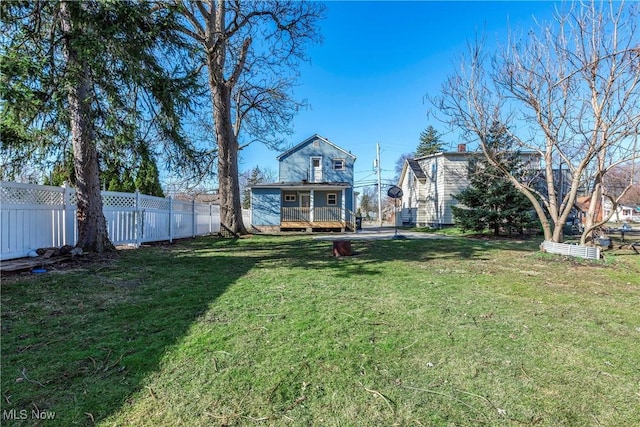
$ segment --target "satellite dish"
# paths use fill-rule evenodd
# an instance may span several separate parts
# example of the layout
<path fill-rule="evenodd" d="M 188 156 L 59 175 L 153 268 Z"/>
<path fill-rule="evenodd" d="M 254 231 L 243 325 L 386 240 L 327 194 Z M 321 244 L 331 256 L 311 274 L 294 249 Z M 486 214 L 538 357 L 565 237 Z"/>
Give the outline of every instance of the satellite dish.
<path fill-rule="evenodd" d="M 403 196 L 403 192 L 401 188 L 397 186 L 393 186 L 388 189 L 387 195 L 392 198 L 395 199 L 401 198 Z"/>

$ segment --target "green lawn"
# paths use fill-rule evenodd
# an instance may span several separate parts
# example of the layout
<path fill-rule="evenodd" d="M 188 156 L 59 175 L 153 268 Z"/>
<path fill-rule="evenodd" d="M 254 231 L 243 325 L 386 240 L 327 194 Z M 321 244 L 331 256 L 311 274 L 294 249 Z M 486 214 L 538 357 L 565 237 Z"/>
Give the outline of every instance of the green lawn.
<path fill-rule="evenodd" d="M 237 240 L 207 238 L 119 252 L 113 260 L 40 275 L 5 276 L 2 280 L 2 425 L 35 425 L 35 415 L 55 418 L 40 425 L 160 426 L 313 426 L 640 426 L 640 257 L 629 250 L 611 251 L 603 261 L 582 261 L 539 253 L 536 242 L 491 241 L 457 238 L 434 240 L 352 241 L 355 257 L 332 258 L 331 243 L 304 236 L 280 237 L 256 236 Z"/>

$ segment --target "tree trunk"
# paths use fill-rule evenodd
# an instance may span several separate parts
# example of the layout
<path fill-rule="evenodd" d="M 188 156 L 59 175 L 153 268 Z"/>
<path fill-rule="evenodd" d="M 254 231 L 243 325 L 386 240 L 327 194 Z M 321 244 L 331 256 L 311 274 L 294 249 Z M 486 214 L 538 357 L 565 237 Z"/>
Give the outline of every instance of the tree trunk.
<path fill-rule="evenodd" d="M 225 235 L 239 235 L 248 233 L 243 223 L 239 183 L 238 160 L 238 144 L 237 139 L 233 131 L 230 92 L 226 84 L 222 83 L 216 84 L 210 81 L 214 108 L 213 115 L 218 151 L 218 175 L 220 199 L 220 210 L 221 232 Z"/>
<path fill-rule="evenodd" d="M 108 236 L 100 189 L 99 170 L 96 145 L 93 136 L 91 117 L 91 79 L 89 69 L 86 61 L 82 60 L 74 44 L 73 25 L 68 2 L 61 2 L 62 29 L 66 33 L 65 46 L 65 56 L 68 73 L 68 92 L 69 110 L 76 183 L 78 234 L 78 239 L 76 245 L 86 251 L 102 252 L 115 249 Z"/>

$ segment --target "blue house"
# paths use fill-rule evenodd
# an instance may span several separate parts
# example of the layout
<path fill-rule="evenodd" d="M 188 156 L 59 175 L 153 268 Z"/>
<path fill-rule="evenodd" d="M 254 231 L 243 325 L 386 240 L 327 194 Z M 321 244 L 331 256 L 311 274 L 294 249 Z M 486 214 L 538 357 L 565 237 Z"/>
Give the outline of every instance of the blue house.
<path fill-rule="evenodd" d="M 258 184 L 251 186 L 251 224 L 254 230 L 265 232 L 292 230 L 317 231 L 325 231 L 329 230 L 342 231 L 355 230 L 354 196 L 353 192 L 355 155 L 339 147 L 327 139 L 318 135 L 314 135 L 278 156 L 279 166 L 279 182 Z"/>

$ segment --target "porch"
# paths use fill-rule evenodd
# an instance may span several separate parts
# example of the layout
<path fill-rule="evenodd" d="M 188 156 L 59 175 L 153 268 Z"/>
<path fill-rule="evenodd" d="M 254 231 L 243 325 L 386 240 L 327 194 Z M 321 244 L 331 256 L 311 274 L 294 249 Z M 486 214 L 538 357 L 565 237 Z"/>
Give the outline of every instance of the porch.
<path fill-rule="evenodd" d="M 294 230 L 303 229 L 306 231 L 331 230 L 348 231 L 355 231 L 355 215 L 352 211 L 338 207 L 281 207 L 281 213 L 280 226 L 281 230 Z"/>

